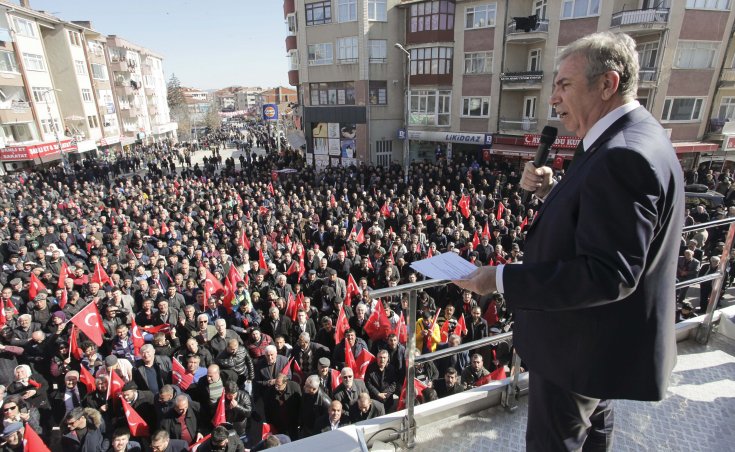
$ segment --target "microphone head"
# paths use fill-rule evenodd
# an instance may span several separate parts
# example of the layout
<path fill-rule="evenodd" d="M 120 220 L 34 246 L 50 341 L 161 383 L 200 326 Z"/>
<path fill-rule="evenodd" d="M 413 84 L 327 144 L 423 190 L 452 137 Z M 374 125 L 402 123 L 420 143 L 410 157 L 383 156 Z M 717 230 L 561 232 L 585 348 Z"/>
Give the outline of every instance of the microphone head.
<path fill-rule="evenodd" d="M 545 126 L 542 131 L 540 139 L 541 143 L 547 144 L 549 146 L 553 144 L 556 138 L 558 133 L 558 128 L 550 126 Z"/>

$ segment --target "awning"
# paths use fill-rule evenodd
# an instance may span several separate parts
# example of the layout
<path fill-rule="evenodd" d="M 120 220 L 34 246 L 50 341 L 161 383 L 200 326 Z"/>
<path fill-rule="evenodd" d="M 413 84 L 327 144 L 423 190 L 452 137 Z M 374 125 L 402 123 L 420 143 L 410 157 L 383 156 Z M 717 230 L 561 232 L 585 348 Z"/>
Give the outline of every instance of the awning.
<path fill-rule="evenodd" d="M 0 149 L 0 161 L 25 161 L 38 159 L 45 162 L 60 158 L 59 145 L 56 141 L 24 146 L 10 146 Z M 67 153 L 76 151 L 79 148 L 69 139 L 60 141 L 61 149 Z"/>
<path fill-rule="evenodd" d="M 698 142 L 676 142 L 672 143 L 675 150 L 677 154 L 690 153 L 715 152 L 720 149 L 720 145 L 716 143 Z"/>

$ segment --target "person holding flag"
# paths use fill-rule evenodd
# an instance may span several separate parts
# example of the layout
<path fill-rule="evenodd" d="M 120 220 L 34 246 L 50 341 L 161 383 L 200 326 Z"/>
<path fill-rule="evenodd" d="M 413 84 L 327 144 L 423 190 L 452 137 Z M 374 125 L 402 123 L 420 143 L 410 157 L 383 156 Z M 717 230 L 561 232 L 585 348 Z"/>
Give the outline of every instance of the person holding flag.
<path fill-rule="evenodd" d="M 416 339 L 417 345 L 421 343 L 422 350 L 426 353 L 435 351 L 438 344 L 441 343 L 441 331 L 438 323 L 439 309 L 436 313 L 433 317 L 429 311 L 423 311 L 422 316 L 423 317 L 416 322 Z"/>

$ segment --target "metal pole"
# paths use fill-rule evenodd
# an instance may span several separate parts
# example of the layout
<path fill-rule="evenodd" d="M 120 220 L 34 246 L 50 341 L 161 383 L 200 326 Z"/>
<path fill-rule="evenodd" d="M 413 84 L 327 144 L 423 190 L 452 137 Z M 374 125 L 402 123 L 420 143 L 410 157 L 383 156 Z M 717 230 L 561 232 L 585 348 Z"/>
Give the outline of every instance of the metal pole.
<path fill-rule="evenodd" d="M 709 340 L 712 328 L 713 315 L 719 301 L 722 287 L 727 274 L 727 267 L 729 264 L 730 251 L 732 247 L 735 234 L 735 223 L 731 223 L 729 227 L 719 265 L 718 271 L 721 277 L 716 279 L 712 282 L 712 290 L 709 297 L 707 307 L 705 318 L 697 330 L 696 339 L 700 344 L 706 344 Z"/>
<path fill-rule="evenodd" d="M 406 102 L 404 110 L 405 110 L 405 125 L 404 156 L 404 181 L 407 186 L 408 184 L 409 171 L 410 161 L 410 143 L 408 131 L 410 116 L 410 103 L 411 99 L 410 82 L 410 66 L 411 60 L 410 53 L 406 52 L 407 65 L 406 72 Z"/>
<path fill-rule="evenodd" d="M 413 449 L 415 445 L 415 430 L 414 409 L 416 393 L 414 384 L 415 374 L 415 360 L 414 351 L 416 347 L 416 303 L 417 297 L 416 290 L 409 290 L 409 312 L 407 322 L 407 347 L 406 351 L 407 359 L 406 392 L 406 404 L 407 410 L 402 429 L 405 433 L 405 441 L 407 449 Z"/>

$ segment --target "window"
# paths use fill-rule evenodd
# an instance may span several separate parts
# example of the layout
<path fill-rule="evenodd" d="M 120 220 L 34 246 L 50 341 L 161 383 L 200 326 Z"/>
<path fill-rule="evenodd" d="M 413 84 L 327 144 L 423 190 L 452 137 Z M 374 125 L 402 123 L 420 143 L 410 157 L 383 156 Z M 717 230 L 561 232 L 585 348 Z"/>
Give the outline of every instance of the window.
<path fill-rule="evenodd" d="M 731 120 L 735 119 L 735 97 L 722 97 L 718 115 L 718 119 L 724 119 Z"/>
<path fill-rule="evenodd" d="M 490 97 L 463 97 L 462 102 L 462 117 L 489 117 L 489 109 Z"/>
<path fill-rule="evenodd" d="M 549 0 L 536 0 L 534 3 L 534 14 L 538 16 L 540 20 L 541 19 L 546 19 L 547 17 L 547 1 Z"/>
<path fill-rule="evenodd" d="M 81 91 L 83 100 L 85 102 L 93 102 L 93 100 L 92 93 L 90 89 L 84 89 L 84 87 Z"/>
<path fill-rule="evenodd" d="M 337 0 L 338 14 L 338 22 L 348 22 L 357 20 L 357 0 Z"/>
<path fill-rule="evenodd" d="M 7 72 L 18 72 L 18 67 L 15 58 L 14 52 L 0 51 L 0 71 Z"/>
<path fill-rule="evenodd" d="M 437 30 L 454 30 L 455 2 L 446 0 L 435 0 L 412 4 L 409 12 L 410 22 L 410 32 L 417 32 Z"/>
<path fill-rule="evenodd" d="M 701 9 L 724 10 L 730 10 L 730 0 L 686 0 L 686 8 L 693 9 Z"/>
<path fill-rule="evenodd" d="M 15 25 L 15 30 L 19 35 L 34 38 L 36 38 L 36 29 L 34 23 L 25 19 L 14 17 L 13 21 Z"/>
<path fill-rule="evenodd" d="M 39 71 L 45 71 L 45 65 L 43 59 L 41 55 L 27 53 L 23 53 L 23 57 L 26 70 Z"/>
<path fill-rule="evenodd" d="M 297 26 L 298 22 L 295 14 L 291 14 L 287 17 L 288 29 L 291 34 L 296 34 L 297 30 Z"/>
<path fill-rule="evenodd" d="M 488 74 L 492 72 L 493 55 L 493 51 L 486 51 L 484 52 L 477 52 L 465 53 L 464 64 L 464 74 Z"/>
<path fill-rule="evenodd" d="M 73 46 L 81 46 L 82 42 L 80 33 L 75 31 L 69 30 L 68 33 L 70 41 Z"/>
<path fill-rule="evenodd" d="M 76 73 L 79 75 L 86 75 L 86 66 L 84 61 L 79 60 L 75 60 L 74 62 L 75 68 Z"/>
<path fill-rule="evenodd" d="M 599 8 L 600 0 L 563 0 L 561 16 L 562 19 L 576 18 L 594 16 L 599 15 Z"/>
<path fill-rule="evenodd" d="M 495 26 L 496 12 L 496 3 L 490 3 L 492 4 L 480 5 L 472 7 L 467 7 L 466 12 L 465 29 L 471 29 L 482 28 Z"/>
<path fill-rule="evenodd" d="M 91 53 L 97 56 L 103 56 L 103 52 L 104 52 L 102 44 L 98 42 L 94 41 L 88 41 L 88 48 Z"/>
<path fill-rule="evenodd" d="M 372 79 L 369 83 L 369 99 L 371 105 L 387 105 L 387 81 L 372 81 Z"/>
<path fill-rule="evenodd" d="M 299 68 L 299 64 L 298 53 L 296 50 L 292 50 L 289 54 L 289 70 L 298 70 Z"/>
<path fill-rule="evenodd" d="M 369 40 L 368 46 L 369 54 L 369 58 L 370 62 L 377 63 L 382 63 L 386 62 L 387 58 L 387 40 Z"/>
<path fill-rule="evenodd" d="M 701 119 L 701 114 L 704 98 L 666 98 L 664 105 L 662 117 L 662 121 L 695 121 Z"/>
<path fill-rule="evenodd" d="M 358 41 L 356 36 L 352 37 L 340 38 L 337 39 L 338 55 L 338 62 L 344 64 L 349 63 L 353 63 L 357 62 L 358 56 Z"/>
<path fill-rule="evenodd" d="M 314 44 L 308 46 L 308 55 L 309 65 L 324 65 L 333 63 L 333 43 L 323 43 L 321 44 Z"/>
<path fill-rule="evenodd" d="M 55 103 L 55 97 L 51 88 L 47 87 L 32 87 L 32 95 L 35 102 L 47 102 L 51 104 Z"/>
<path fill-rule="evenodd" d="M 380 141 L 376 141 L 376 162 L 378 166 L 386 167 L 390 165 L 392 160 L 392 141 L 388 140 L 382 140 Z"/>
<path fill-rule="evenodd" d="M 309 86 L 312 106 L 325 105 L 355 105 L 355 91 L 353 82 L 331 82 L 329 83 L 311 83 Z"/>
<path fill-rule="evenodd" d="M 15 123 L 13 124 L 7 124 L 2 126 L 3 134 L 5 137 L 7 143 L 25 142 L 35 140 L 37 135 L 34 123 Z"/>
<path fill-rule="evenodd" d="M 410 93 L 410 106 L 409 125 L 416 125 L 439 126 L 450 126 L 450 113 L 451 91 L 447 90 L 439 90 L 435 91 L 431 90 L 412 90 Z"/>
<path fill-rule="evenodd" d="M 99 124 L 97 116 L 93 115 L 91 115 L 87 117 L 88 123 L 90 128 L 99 128 Z"/>
<path fill-rule="evenodd" d="M 718 47 L 718 43 L 714 42 L 688 41 L 679 41 L 676 55 L 674 63 L 674 68 L 683 69 L 708 69 L 713 68 Z"/>
<path fill-rule="evenodd" d="M 54 120 L 48 119 L 41 119 L 40 121 L 42 128 L 42 132 L 45 134 L 51 134 L 60 131 L 58 119 L 52 119 Z"/>
<path fill-rule="evenodd" d="M 387 0 L 368 0 L 368 20 L 377 21 L 387 21 Z"/>
<path fill-rule="evenodd" d="M 558 113 L 557 115 L 555 108 L 553 106 L 549 106 L 548 111 L 548 119 L 552 119 L 557 120 L 559 119 Z"/>
<path fill-rule="evenodd" d="M 306 19 L 306 24 L 307 26 L 331 23 L 332 20 L 331 15 L 331 0 L 322 2 L 308 3 L 305 5 Z"/>
<path fill-rule="evenodd" d="M 452 62 L 452 57 L 453 47 L 429 47 L 427 48 L 418 48 L 410 50 L 411 58 L 411 75 L 433 74 L 434 75 L 451 74 Z"/>
<path fill-rule="evenodd" d="M 93 78 L 99 80 L 106 80 L 108 79 L 106 67 L 102 64 L 97 64 L 93 63 L 89 66 L 91 66 Z"/>
<path fill-rule="evenodd" d="M 639 60 L 639 64 L 641 69 L 651 69 L 656 67 L 657 60 L 658 46 L 658 41 L 651 41 L 653 42 L 641 43 L 637 45 L 637 49 Z"/>

